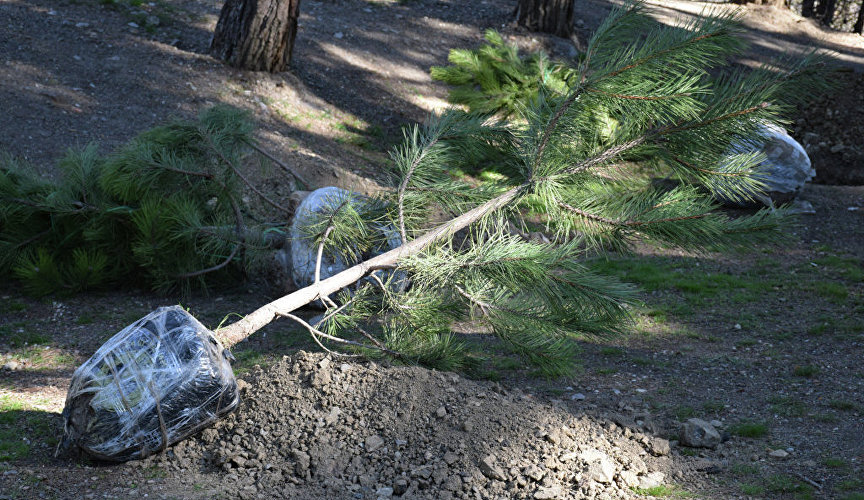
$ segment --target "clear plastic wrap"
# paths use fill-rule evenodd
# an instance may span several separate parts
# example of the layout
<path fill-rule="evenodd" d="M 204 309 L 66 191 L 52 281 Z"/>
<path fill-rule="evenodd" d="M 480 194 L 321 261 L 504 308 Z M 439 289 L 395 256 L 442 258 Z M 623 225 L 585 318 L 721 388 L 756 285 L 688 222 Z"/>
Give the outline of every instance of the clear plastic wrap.
<path fill-rule="evenodd" d="M 211 424 L 236 407 L 239 401 L 236 380 L 230 365 L 231 355 L 216 339 L 210 331 L 182 308 L 175 306 L 160 308 L 117 333 L 74 373 L 63 413 L 65 424 L 64 443 L 77 446 L 96 458 L 114 461 L 139 459 L 160 451 Z"/>

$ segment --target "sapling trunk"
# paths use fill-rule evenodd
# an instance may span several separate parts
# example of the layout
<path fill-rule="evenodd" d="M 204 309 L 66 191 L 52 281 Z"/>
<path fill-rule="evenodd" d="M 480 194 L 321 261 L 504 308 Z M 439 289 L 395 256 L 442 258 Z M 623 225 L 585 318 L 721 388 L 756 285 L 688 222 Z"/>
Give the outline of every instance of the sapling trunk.
<path fill-rule="evenodd" d="M 331 277 L 282 297 L 261 307 L 237 322 L 216 331 L 216 337 L 227 349 L 248 337 L 268 324 L 279 316 L 283 316 L 318 299 L 323 296 L 332 294 L 360 280 L 368 273 L 375 270 L 395 267 L 400 259 L 416 254 L 433 243 L 466 227 L 488 214 L 509 204 L 518 196 L 523 186 L 512 189 L 455 218 L 396 248 L 367 260 Z"/>

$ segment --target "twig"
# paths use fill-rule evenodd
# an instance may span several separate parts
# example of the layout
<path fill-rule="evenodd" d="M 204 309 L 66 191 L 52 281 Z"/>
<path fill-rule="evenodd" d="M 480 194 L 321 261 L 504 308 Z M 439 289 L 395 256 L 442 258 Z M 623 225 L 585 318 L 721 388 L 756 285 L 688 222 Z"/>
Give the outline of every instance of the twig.
<path fill-rule="evenodd" d="M 322 332 L 311 325 L 302 319 L 289 313 L 280 313 L 280 315 L 296 321 L 306 328 L 314 336 L 316 335 L 334 342 L 369 349 L 377 349 L 392 355 L 402 357 L 402 354 L 384 347 L 372 346 L 358 342 L 340 338 Z M 338 355 L 355 357 L 360 355 L 349 355 L 338 353 Z"/>
<path fill-rule="evenodd" d="M 305 189 L 311 189 L 311 184 L 295 171 L 266 150 L 254 143 L 250 141 L 246 143 L 252 148 L 275 163 L 302 184 Z"/>
<path fill-rule="evenodd" d="M 794 475 L 804 481 L 821 491 L 824 487 L 819 483 L 811 479 L 810 479 L 802 474 L 797 472 L 793 472 L 793 476 Z"/>
<path fill-rule="evenodd" d="M 235 216 L 235 220 L 237 235 L 239 240 L 225 260 L 215 265 L 208 268 L 188 273 L 178 275 L 174 276 L 179 279 L 187 279 L 216 271 L 225 267 L 232 261 L 238 252 L 245 244 L 245 236 L 244 238 L 245 226 L 243 223 L 242 214 L 239 207 L 234 199 L 229 195 L 228 198 Z M 227 188 L 223 183 L 222 188 L 227 193 Z"/>
<path fill-rule="evenodd" d="M 404 197 L 405 191 L 415 170 L 426 155 L 428 150 L 432 148 L 438 141 L 437 137 L 427 144 L 414 160 L 410 166 L 398 190 L 398 217 L 400 233 L 403 244 L 407 243 L 407 234 L 405 229 L 404 216 Z"/>

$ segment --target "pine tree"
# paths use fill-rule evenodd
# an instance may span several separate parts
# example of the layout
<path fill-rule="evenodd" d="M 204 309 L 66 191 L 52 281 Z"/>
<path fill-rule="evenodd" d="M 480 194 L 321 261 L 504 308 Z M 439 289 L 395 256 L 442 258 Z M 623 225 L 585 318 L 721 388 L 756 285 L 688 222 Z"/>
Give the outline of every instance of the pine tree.
<path fill-rule="evenodd" d="M 252 186 L 241 172 L 246 155 L 257 148 L 251 136 L 252 126 L 248 114 L 228 107 L 216 107 L 204 111 L 196 122 L 177 121 L 145 132 L 112 154 L 102 157 L 94 144 L 68 153 L 58 164 L 62 177 L 53 183 L 40 180 L 28 167 L 8 156 L 0 160 L 0 271 L 16 276 L 32 294 L 68 293 L 107 286 L 121 281 L 141 283 L 161 292 L 176 289 L 186 290 L 238 279 L 262 256 L 270 235 L 286 223 L 291 213 Z M 257 211 L 243 202 L 243 190 L 248 188 L 259 194 L 264 203 L 282 218 L 271 223 L 255 222 Z"/>
<path fill-rule="evenodd" d="M 734 199 L 748 199 L 760 192 L 759 154 L 730 154 L 730 142 L 759 135 L 761 122 L 777 123 L 804 97 L 825 88 L 824 57 L 814 53 L 790 64 L 792 69 L 723 70 L 728 59 L 745 49 L 734 15 L 709 16 L 675 28 L 650 24 L 638 3 L 614 10 L 594 35 L 565 90 L 540 87 L 521 105 L 512 107 L 513 99 L 500 98 L 508 110 L 521 110 L 515 120 L 504 122 L 484 114 L 448 111 L 407 132 L 403 143 L 393 152 L 394 174 L 389 194 L 359 210 L 344 202 L 323 212 L 308 234 L 322 251 L 341 252 L 355 267 L 265 305 L 232 325 L 216 330 L 221 341 L 229 347 L 281 316 L 298 322 L 327 350 L 344 348 L 368 354 L 375 351 L 444 368 L 456 368 L 472 361 L 472 354 L 450 331 L 454 319 L 473 318 L 518 353 L 554 375 L 571 367 L 573 338 L 617 333 L 626 327 L 633 288 L 586 268 L 584 259 L 613 250 L 626 250 L 634 240 L 643 238 L 696 251 L 741 248 L 780 237 L 784 210 L 764 211 L 733 218 L 718 210 L 711 193 Z M 496 39 L 490 36 L 490 49 L 477 60 L 467 52 L 458 54 L 471 69 L 463 75 L 466 86 L 502 53 L 514 67 L 522 63 Z M 455 169 L 470 170 L 480 162 L 506 173 L 499 182 L 470 186 L 447 175 Z M 356 262 L 354 249 L 381 246 L 395 231 L 403 245 L 364 262 Z M 300 319 L 293 311 L 317 299 L 326 304 L 327 312 L 315 325 Z M 548 244 L 526 236 L 538 224 L 552 236 Z M 656 187 L 650 179 L 659 175 L 677 180 L 675 188 Z M 501 88 L 481 85 L 477 93 L 489 92 L 498 100 Z M 517 96 L 525 89 L 508 89 Z M 510 74 L 500 65 L 494 71 Z"/>

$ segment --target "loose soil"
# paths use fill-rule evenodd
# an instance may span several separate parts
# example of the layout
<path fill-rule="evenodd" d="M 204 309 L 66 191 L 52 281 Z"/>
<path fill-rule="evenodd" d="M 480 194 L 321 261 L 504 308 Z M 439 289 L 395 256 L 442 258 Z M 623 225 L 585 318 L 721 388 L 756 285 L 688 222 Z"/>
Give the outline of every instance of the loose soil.
<path fill-rule="evenodd" d="M 722 499 L 739 497 L 862 498 L 864 494 L 864 376 L 860 361 L 864 336 L 864 187 L 812 185 L 801 194 L 817 211 L 801 218 L 788 244 L 742 256 L 694 255 L 654 248 L 639 249 L 641 258 L 674 278 L 701 275 L 697 288 L 640 282 L 647 289 L 630 337 L 582 343 L 582 367 L 571 377 L 546 381 L 504 356 L 491 359 L 475 379 L 418 368 L 338 359 L 297 351 L 311 348 L 307 337 L 291 325 L 275 323 L 237 348 L 237 370 L 245 385 L 241 407 L 222 423 L 148 460 L 124 465 L 95 463 L 81 456 L 51 457 L 62 425 L 59 415 L 72 370 L 115 332 L 156 307 L 180 300 L 132 290 L 43 299 L 26 297 L 10 283 L 0 288 L 0 366 L 0 430 L 0 498 L 378 498 L 631 498 L 650 494 Z M 509 25 L 512 1 L 304 2 L 292 71 L 278 76 L 236 71 L 211 59 L 205 52 L 221 4 L 209 2 L 36 2 L 1 2 L 0 67 L 0 148 L 29 160 L 45 176 L 55 175 L 54 163 L 68 147 L 96 140 L 106 151 L 172 116 L 190 117 L 209 104 L 226 103 L 254 111 L 263 144 L 316 184 L 372 191 L 401 128 L 446 105 L 446 88 L 428 78 L 428 66 L 445 63 L 449 49 L 478 45 L 484 29 L 494 26 L 525 49 L 542 48 L 564 58 L 573 52 L 567 41 L 523 32 Z M 864 38 L 827 32 L 789 12 L 750 5 L 743 18 L 755 47 L 742 65 L 815 45 L 835 50 L 850 71 L 841 75 L 847 90 L 821 97 L 795 117 L 791 133 L 806 145 L 823 182 L 861 183 L 861 94 Z M 228 312 L 249 312 L 279 292 L 247 287 L 183 300 L 206 325 L 216 326 Z M 725 440 L 715 450 L 679 446 L 679 427 L 690 417 L 716 420 Z M 610 8 L 608 3 L 579 1 L 577 48 Z M 664 1 L 657 18 L 699 12 L 704 4 Z M 633 267 L 619 270 L 624 279 L 643 280 Z"/>

